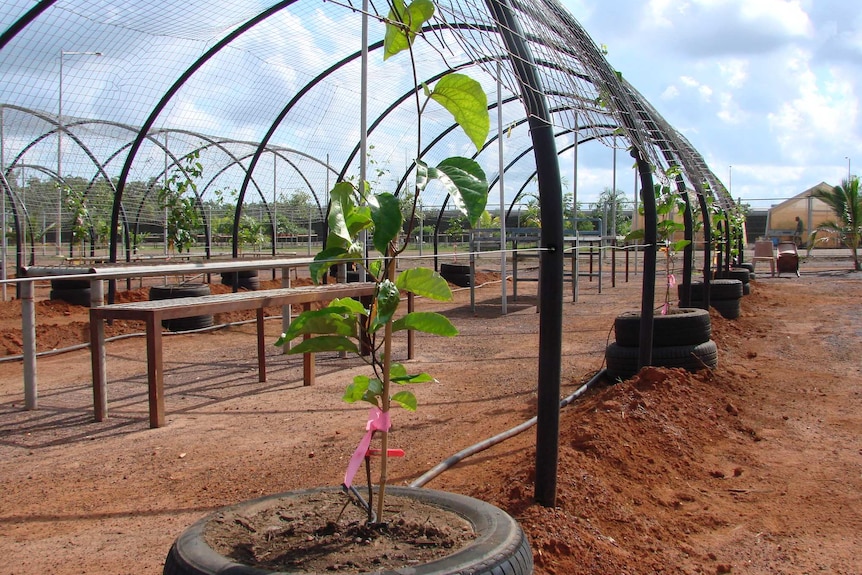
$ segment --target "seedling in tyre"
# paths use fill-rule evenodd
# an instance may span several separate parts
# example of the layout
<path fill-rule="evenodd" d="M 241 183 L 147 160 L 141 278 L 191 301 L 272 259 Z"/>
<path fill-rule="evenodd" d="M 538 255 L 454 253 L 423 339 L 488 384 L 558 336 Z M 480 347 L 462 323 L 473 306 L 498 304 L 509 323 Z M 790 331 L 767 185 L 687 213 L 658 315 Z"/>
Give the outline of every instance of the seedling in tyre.
<path fill-rule="evenodd" d="M 299 336 L 313 336 L 291 347 L 288 353 L 351 352 L 362 358 L 370 368 L 370 374 L 356 376 L 346 388 L 342 399 L 348 403 L 365 402 L 371 405 L 366 432 L 351 459 L 343 483 L 345 489 L 351 488 L 353 476 L 368 454 L 372 436 L 379 435 L 381 453 L 376 514 L 366 506 L 369 522 L 382 522 L 389 453 L 388 445 L 391 407 L 395 405 L 411 411 L 417 408 L 416 396 L 405 386 L 435 381 L 428 373 L 413 373 L 392 358 L 392 342 L 395 331 L 412 330 L 448 337 L 456 336 L 457 330 L 445 316 L 432 312 L 412 312 L 398 316 L 402 296 L 406 293 L 441 301 L 452 300 L 452 293 L 447 282 L 435 271 L 422 267 L 396 272 L 396 258 L 408 247 L 420 195 L 432 181 L 443 186 L 457 208 L 474 228 L 485 209 L 488 192 L 487 178 L 478 163 L 466 157 L 451 157 L 432 167 L 418 157 L 415 161 L 416 175 L 407 217 L 402 214 L 402 201 L 391 192 L 374 192 L 367 182 L 338 182 L 332 190 L 325 248 L 316 255 L 310 269 L 312 280 L 320 284 L 333 264 L 351 263 L 363 270 L 377 286 L 369 306 L 353 298 L 335 299 L 326 308 L 306 311 L 297 316 L 275 344 L 281 346 Z M 439 80 L 432 88 L 423 84 L 414 94 L 417 112 L 417 156 L 420 141 L 422 112 L 431 100 L 447 109 L 478 150 L 486 140 L 490 125 L 486 94 L 478 82 L 463 74 L 450 73 Z M 409 4 L 395 0 L 386 22 L 384 59 L 408 50 L 416 78 L 412 46 L 423 25 L 434 15 L 434 4 L 428 0 L 416 0 Z M 361 239 L 364 235 L 379 255 L 376 259 L 366 258 L 366 245 Z M 407 233 L 401 234 L 405 219 L 408 223 Z"/>
<path fill-rule="evenodd" d="M 674 273 L 675 255 L 691 243 L 688 239 L 674 240 L 675 234 L 685 232 L 685 225 L 674 220 L 674 213 L 682 213 L 686 206 L 682 198 L 669 187 L 656 184 L 654 190 L 656 201 L 656 212 L 659 219 L 656 226 L 658 242 L 657 248 L 665 254 L 665 263 L 666 283 L 665 300 L 660 310 L 661 315 L 668 315 L 670 307 L 671 290 L 676 286 L 676 279 Z M 644 239 L 644 229 L 630 231 L 625 240 Z M 673 175 L 673 167 L 667 173 Z M 638 209 L 643 216 L 643 207 Z"/>

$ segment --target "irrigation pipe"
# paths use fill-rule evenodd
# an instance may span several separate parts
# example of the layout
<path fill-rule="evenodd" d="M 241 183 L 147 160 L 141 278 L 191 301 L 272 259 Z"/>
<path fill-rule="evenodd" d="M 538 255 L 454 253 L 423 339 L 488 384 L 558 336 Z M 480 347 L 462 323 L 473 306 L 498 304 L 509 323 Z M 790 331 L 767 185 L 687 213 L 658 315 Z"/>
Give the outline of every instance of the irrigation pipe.
<path fill-rule="evenodd" d="M 410 487 L 421 487 L 431 480 L 452 467 L 466 458 L 489 448 L 515 436 L 525 431 L 537 423 L 537 417 L 534 417 L 504 432 L 475 444 L 449 457 L 409 484 Z M 602 369 L 574 392 L 560 401 L 560 409 L 564 408 L 580 396 L 606 375 L 606 369 Z"/>

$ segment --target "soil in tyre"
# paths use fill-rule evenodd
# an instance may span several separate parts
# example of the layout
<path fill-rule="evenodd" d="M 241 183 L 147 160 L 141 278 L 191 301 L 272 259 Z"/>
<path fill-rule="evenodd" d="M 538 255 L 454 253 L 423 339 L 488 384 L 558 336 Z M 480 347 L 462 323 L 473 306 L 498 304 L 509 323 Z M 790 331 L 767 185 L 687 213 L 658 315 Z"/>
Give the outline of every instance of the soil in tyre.
<path fill-rule="evenodd" d="M 412 498 L 452 512 L 466 520 L 472 525 L 477 537 L 453 553 L 427 563 L 405 566 L 412 575 L 439 575 L 469 573 L 475 575 L 530 575 L 533 571 L 532 553 L 525 535 L 519 524 L 505 512 L 488 503 L 462 495 L 431 490 L 392 486 L 387 488 L 387 494 Z M 195 523 L 179 536 L 170 549 L 164 566 L 163 575 L 211 575 L 229 573 L 233 575 L 263 575 L 269 573 L 280 573 L 238 563 L 215 551 L 206 541 L 204 535 L 207 524 L 229 510 L 241 510 L 248 506 L 258 505 L 287 496 L 326 491 L 340 491 L 340 488 L 321 488 L 263 497 L 219 510 Z M 388 573 L 403 572 L 398 569 L 384 571 Z M 382 573 L 377 570 L 365 573 Z"/>

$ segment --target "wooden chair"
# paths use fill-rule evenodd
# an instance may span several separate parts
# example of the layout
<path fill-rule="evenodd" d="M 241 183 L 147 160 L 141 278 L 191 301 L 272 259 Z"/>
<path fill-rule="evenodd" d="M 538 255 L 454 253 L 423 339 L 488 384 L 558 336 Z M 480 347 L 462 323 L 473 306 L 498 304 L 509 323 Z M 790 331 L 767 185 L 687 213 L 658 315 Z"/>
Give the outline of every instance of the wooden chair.
<path fill-rule="evenodd" d="M 757 240 L 755 243 L 754 255 L 752 259 L 752 263 L 755 268 L 758 261 L 768 261 L 770 265 L 772 278 L 776 273 L 776 258 L 771 240 Z"/>

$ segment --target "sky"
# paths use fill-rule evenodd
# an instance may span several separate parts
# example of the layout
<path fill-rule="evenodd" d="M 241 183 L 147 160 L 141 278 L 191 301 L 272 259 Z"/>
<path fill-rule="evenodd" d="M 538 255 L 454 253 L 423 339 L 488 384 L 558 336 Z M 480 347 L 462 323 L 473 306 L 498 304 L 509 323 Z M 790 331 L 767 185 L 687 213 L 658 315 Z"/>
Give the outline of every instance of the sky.
<path fill-rule="evenodd" d="M 701 153 L 708 165 L 734 196 L 755 207 L 766 207 L 798 194 L 823 181 L 835 186 L 850 174 L 862 174 L 862 123 L 860 119 L 860 95 L 862 91 L 862 10 L 855 0 L 676 0 L 561 0 L 598 45 L 607 47 L 607 60 Z"/>
<path fill-rule="evenodd" d="M 613 0 L 560 0 L 597 44 L 606 48 L 608 61 L 695 147 L 733 196 L 762 209 L 821 183 L 838 184 L 850 173 L 862 173 L 862 146 L 859 97 L 862 78 L 862 36 L 858 33 L 862 16 L 857 0 Z M 101 50 L 105 57 L 74 56 L 68 59 L 64 92 L 66 114 L 94 118 L 105 114 L 86 105 L 100 89 L 108 105 L 137 110 L 138 115 L 120 119 L 133 125 L 141 122 L 152 105 L 134 105 L 146 99 L 148 84 L 98 83 L 90 79 L 116 72 L 133 78 L 138 67 L 151 66 L 155 57 L 171 79 L 187 65 L 175 55 L 202 49 L 196 43 L 170 37 L 148 45 L 163 23 L 130 21 L 128 32 L 107 44 L 84 26 L 70 38 L 32 42 L 38 52 L 22 59 L 16 74 L 29 77 L 26 91 L 10 81 L 0 89 L 0 101 L 5 99 L 4 90 L 18 91 L 26 106 L 51 111 L 56 109 L 58 49 Z M 251 35 L 242 42 L 266 45 L 241 66 L 208 68 L 200 81 L 208 87 L 200 99 L 181 93 L 174 111 L 182 113 L 186 125 L 214 134 L 228 133 L 251 139 L 261 131 L 255 109 L 270 110 L 249 99 L 237 86 L 267 84 L 290 94 L 297 62 L 320 62 L 342 42 L 353 42 L 336 23 L 320 21 L 321 13 L 308 11 L 301 20 L 293 14 L 280 24 L 291 32 L 274 37 Z M 634 194 L 635 183 L 628 154 L 618 153 L 617 174 L 613 174 L 610 150 L 581 154 L 577 182 L 580 201 L 589 202 L 610 185 Z M 252 64 L 261 54 L 266 59 L 287 59 L 279 77 L 264 76 Z M 376 62 L 377 92 L 387 89 L 387 72 L 396 64 Z M 560 157 L 565 178 L 572 183 L 571 152 Z M 298 125 L 301 129 L 321 131 L 318 120 Z M 205 23 L 211 27 L 228 26 L 214 14 Z M 19 7 L 8 13 L 19 12 L 28 0 L 13 0 Z M 230 106 L 218 109 L 217 95 Z M 211 5 L 215 0 L 193 0 Z M 221 15 L 229 21 L 237 14 Z M 3 78 L 14 78 L 7 69 Z M 153 89 L 164 90 L 164 82 Z"/>

